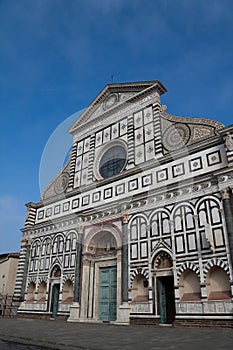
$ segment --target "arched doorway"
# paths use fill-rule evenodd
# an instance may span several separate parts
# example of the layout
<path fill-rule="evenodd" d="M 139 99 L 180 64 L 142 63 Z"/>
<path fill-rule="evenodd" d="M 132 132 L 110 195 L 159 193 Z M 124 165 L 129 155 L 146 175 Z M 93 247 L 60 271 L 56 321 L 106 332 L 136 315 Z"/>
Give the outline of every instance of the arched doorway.
<path fill-rule="evenodd" d="M 59 300 L 60 288 L 61 270 L 59 266 L 57 265 L 55 265 L 52 270 L 50 276 L 50 307 L 51 317 L 54 318 L 56 317 L 58 312 L 59 306 Z"/>
<path fill-rule="evenodd" d="M 93 231 L 87 240 L 86 238 L 82 264 L 83 264 L 83 273 L 81 305 L 81 318 L 86 319 L 92 319 L 106 322 L 115 321 L 117 318 L 117 308 L 120 304 L 120 297 L 121 285 L 117 282 L 121 282 L 121 263 L 119 245 L 119 237 L 106 228 L 101 231 Z"/>
<path fill-rule="evenodd" d="M 175 317 L 175 305 L 174 286 L 173 269 L 172 271 L 173 264 L 171 256 L 166 252 L 162 251 L 155 257 L 154 262 L 154 267 L 155 281 L 156 289 L 157 313 L 160 317 L 161 324 L 170 324 L 174 321 Z"/>

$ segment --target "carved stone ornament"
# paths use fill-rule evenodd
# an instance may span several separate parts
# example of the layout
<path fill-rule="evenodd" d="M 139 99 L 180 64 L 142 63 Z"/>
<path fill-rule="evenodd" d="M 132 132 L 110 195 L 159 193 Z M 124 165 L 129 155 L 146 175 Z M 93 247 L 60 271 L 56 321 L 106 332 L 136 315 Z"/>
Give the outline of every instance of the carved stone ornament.
<path fill-rule="evenodd" d="M 103 110 L 106 110 L 110 108 L 116 104 L 119 100 L 119 94 L 115 93 L 111 93 L 106 99 L 103 103 Z"/>
<path fill-rule="evenodd" d="M 233 151 L 233 141 L 232 136 L 229 132 L 226 136 L 225 141 L 225 145 L 228 151 Z"/>
<path fill-rule="evenodd" d="M 55 192 L 58 194 L 64 193 L 67 188 L 69 179 L 69 175 L 68 173 L 64 173 L 60 175 L 56 181 L 56 182 L 54 186 Z"/>
<path fill-rule="evenodd" d="M 230 193 L 229 188 L 224 188 L 226 189 L 221 190 L 222 199 L 224 200 L 225 199 L 229 199 L 230 197 Z"/>
<path fill-rule="evenodd" d="M 162 142 L 163 142 L 163 146 L 169 151 L 177 150 L 182 148 L 183 147 L 188 143 L 190 136 L 190 131 L 189 127 L 185 124 L 180 123 L 176 123 L 167 128 L 163 135 Z"/>

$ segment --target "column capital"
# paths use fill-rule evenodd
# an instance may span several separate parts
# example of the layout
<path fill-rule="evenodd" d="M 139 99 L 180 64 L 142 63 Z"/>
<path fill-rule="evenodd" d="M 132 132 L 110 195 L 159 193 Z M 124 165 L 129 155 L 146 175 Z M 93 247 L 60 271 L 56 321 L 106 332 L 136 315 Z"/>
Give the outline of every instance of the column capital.
<path fill-rule="evenodd" d="M 21 245 L 23 246 L 27 246 L 31 244 L 32 243 L 32 239 L 30 238 L 23 238 L 21 241 Z"/>
<path fill-rule="evenodd" d="M 128 214 L 124 214 L 122 217 L 122 223 L 124 224 L 128 224 Z"/>
<path fill-rule="evenodd" d="M 226 188 L 220 191 L 223 201 L 225 199 L 230 199 L 230 188 L 228 188 L 230 187 Z"/>

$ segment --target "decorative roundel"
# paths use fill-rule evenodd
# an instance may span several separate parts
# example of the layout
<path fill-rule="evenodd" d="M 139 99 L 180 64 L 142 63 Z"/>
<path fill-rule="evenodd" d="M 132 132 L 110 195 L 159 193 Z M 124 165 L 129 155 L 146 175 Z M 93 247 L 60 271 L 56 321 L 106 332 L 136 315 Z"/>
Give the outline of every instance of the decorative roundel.
<path fill-rule="evenodd" d="M 61 174 L 58 178 L 55 183 L 55 192 L 58 194 L 64 193 L 68 186 L 69 177 L 68 173 L 65 173 Z"/>
<path fill-rule="evenodd" d="M 185 144 L 186 145 L 189 140 L 190 136 L 190 130 L 188 126 L 186 124 L 176 123 L 167 128 L 163 135 L 162 142 L 163 142 L 163 146 L 169 151 L 177 150 L 182 148 Z"/>
<path fill-rule="evenodd" d="M 103 109 L 106 110 L 113 106 L 114 104 L 118 102 L 119 98 L 119 95 L 116 93 L 111 93 L 106 99 L 103 103 Z"/>

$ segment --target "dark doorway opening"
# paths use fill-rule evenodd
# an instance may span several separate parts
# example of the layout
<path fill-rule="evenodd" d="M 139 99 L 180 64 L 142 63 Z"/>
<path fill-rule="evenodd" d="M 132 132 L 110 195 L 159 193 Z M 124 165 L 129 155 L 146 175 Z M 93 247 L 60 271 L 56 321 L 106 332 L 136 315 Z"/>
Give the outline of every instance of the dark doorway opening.
<path fill-rule="evenodd" d="M 157 285 L 158 305 L 158 309 L 160 316 L 161 320 L 161 324 L 172 324 L 175 318 L 175 306 L 174 285 L 174 281 L 173 276 L 164 276 L 162 277 L 158 277 L 157 280 Z"/>
<path fill-rule="evenodd" d="M 59 303 L 59 298 L 60 284 L 54 284 L 53 286 L 52 293 L 51 306 L 52 318 L 55 318 L 57 316 Z"/>

